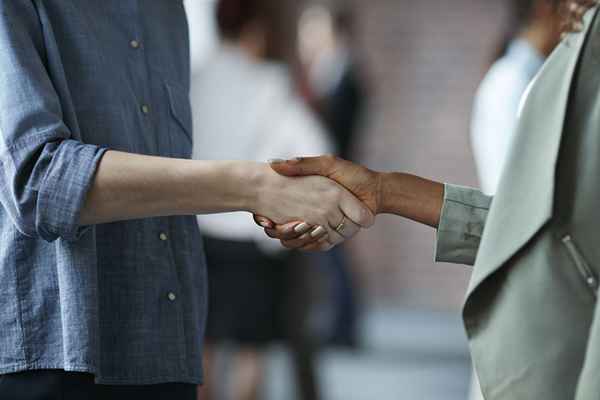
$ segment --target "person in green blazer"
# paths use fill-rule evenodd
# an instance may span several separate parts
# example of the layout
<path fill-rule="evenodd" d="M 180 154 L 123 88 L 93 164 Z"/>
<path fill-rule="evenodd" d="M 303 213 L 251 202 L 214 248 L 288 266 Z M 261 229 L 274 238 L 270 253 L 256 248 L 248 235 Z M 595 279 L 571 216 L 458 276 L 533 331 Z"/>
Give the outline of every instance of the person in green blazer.
<path fill-rule="evenodd" d="M 596 306 L 600 273 L 600 111 L 600 19 L 596 6 L 589 9 L 591 1 L 579 1 L 567 8 L 572 13 L 584 17 L 570 26 L 577 31 L 567 35 L 551 56 L 528 90 L 520 112 L 518 131 L 497 194 L 492 198 L 475 189 L 439 183 L 403 173 L 379 173 L 334 157 L 305 158 L 272 162 L 273 169 L 287 176 L 324 175 L 344 185 L 375 212 L 396 214 L 437 228 L 436 257 L 437 261 L 475 265 L 462 313 L 475 365 L 486 400 L 600 400 L 600 308 Z M 257 216 L 257 222 L 266 228 L 267 234 L 282 241 L 285 247 L 324 251 L 332 246 L 325 242 L 313 242 L 309 235 L 298 237 L 290 226 L 275 226 L 268 220 Z M 347 225 L 343 219 L 335 228 L 343 236 Z"/>

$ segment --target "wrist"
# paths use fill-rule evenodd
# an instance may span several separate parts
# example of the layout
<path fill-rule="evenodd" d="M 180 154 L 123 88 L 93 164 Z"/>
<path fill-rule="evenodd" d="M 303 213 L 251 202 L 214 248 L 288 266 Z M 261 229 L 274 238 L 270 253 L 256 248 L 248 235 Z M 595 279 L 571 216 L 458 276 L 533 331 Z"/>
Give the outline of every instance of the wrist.
<path fill-rule="evenodd" d="M 395 206 L 391 200 L 391 191 L 392 182 L 395 178 L 393 173 L 383 173 L 379 172 L 381 173 L 377 173 L 377 190 L 376 195 L 378 207 L 377 210 L 377 214 L 390 214 L 395 213 L 394 211 Z"/>
<path fill-rule="evenodd" d="M 183 207 L 189 214 L 199 214 L 217 212 L 253 211 L 258 198 L 259 188 L 257 184 L 260 168 L 258 163 L 242 161 L 197 161 L 186 161 L 189 168 L 185 169 L 185 176 L 182 182 L 182 190 L 185 195 L 177 196 L 180 201 L 185 202 Z"/>
<path fill-rule="evenodd" d="M 243 211 L 247 211 L 256 214 L 261 213 L 264 208 L 264 194 L 267 190 L 268 182 L 268 175 L 271 170 L 268 164 L 255 162 L 240 163 L 234 173 L 241 189 L 240 198 L 240 207 Z"/>

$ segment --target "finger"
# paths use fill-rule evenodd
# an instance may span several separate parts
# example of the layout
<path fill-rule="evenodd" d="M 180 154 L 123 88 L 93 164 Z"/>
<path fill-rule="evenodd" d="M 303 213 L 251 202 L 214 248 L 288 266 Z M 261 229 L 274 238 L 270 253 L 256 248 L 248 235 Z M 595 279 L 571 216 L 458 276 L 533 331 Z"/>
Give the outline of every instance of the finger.
<path fill-rule="evenodd" d="M 278 225 L 273 228 L 265 229 L 266 234 L 271 237 L 276 239 L 283 240 L 289 240 L 296 239 L 313 229 L 309 224 L 302 222 L 287 223 L 289 224 Z"/>
<path fill-rule="evenodd" d="M 335 229 L 343 222 L 344 224 L 347 218 L 338 208 L 337 212 L 331 213 L 333 214 L 329 217 L 328 236 L 328 242 L 333 245 L 337 245 L 343 243 L 346 239 Z"/>
<path fill-rule="evenodd" d="M 320 240 L 316 242 L 312 243 L 301 248 L 300 250 L 308 252 L 323 252 L 328 251 L 335 247 L 336 246 L 332 244 L 327 240 L 322 240 L 324 239 L 328 239 L 325 237 Z"/>
<path fill-rule="evenodd" d="M 359 233 L 362 228 L 358 225 L 353 222 L 348 218 L 346 217 L 341 224 L 335 227 L 336 231 L 343 237 L 348 240 L 355 236 L 355 235 Z"/>
<path fill-rule="evenodd" d="M 327 238 L 328 231 L 322 227 L 318 227 L 312 231 L 306 233 L 299 237 L 295 239 L 287 240 L 283 240 L 282 243 L 283 246 L 290 249 L 299 249 L 304 247 L 310 244 L 316 243 L 323 239 L 323 238 Z"/>
<path fill-rule="evenodd" d="M 353 222 L 363 228 L 369 228 L 375 223 L 375 217 L 369 208 L 352 194 L 346 190 L 340 201 L 340 208 L 344 215 L 345 215 Z"/>
<path fill-rule="evenodd" d="M 294 227 L 299 224 L 301 223 L 299 222 L 294 222 L 286 224 L 276 225 L 272 228 L 265 228 L 265 233 L 270 237 L 275 239 L 279 239 L 283 236 L 287 234 L 291 231 L 293 232 Z"/>
<path fill-rule="evenodd" d="M 259 215 L 253 215 L 253 218 L 256 224 L 264 228 L 273 228 L 275 225 L 275 223 L 267 218 Z"/>
<path fill-rule="evenodd" d="M 273 170 L 282 175 L 289 176 L 302 176 L 315 175 L 330 176 L 334 171 L 335 165 L 338 160 L 333 156 L 321 156 L 319 157 L 305 157 L 288 160 L 271 160 L 270 164 Z"/>

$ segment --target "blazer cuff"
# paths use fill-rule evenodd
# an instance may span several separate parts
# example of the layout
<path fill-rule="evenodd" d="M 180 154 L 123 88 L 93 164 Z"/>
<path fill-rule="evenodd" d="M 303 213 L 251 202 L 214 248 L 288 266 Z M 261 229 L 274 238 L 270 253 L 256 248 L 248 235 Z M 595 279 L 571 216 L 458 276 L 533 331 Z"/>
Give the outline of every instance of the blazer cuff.
<path fill-rule="evenodd" d="M 436 262 L 441 262 L 474 265 L 491 203 L 493 198 L 485 195 L 479 190 L 454 185 L 446 184 L 445 189 L 443 206 L 437 232 L 435 258 Z"/>

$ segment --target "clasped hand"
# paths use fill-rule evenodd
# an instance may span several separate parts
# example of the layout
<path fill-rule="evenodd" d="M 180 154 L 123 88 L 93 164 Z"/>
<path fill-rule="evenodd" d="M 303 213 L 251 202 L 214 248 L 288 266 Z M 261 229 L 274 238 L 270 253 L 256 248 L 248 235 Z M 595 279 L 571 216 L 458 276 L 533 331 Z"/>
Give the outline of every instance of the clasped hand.
<path fill-rule="evenodd" d="M 306 220 L 284 223 L 278 223 L 270 217 L 255 214 L 254 218 L 257 224 L 265 229 L 265 233 L 272 238 L 280 240 L 283 246 L 290 249 L 299 249 L 307 251 L 326 251 L 356 235 L 361 229 L 370 227 L 374 222 L 374 216 L 378 214 L 380 210 L 381 179 L 379 174 L 366 168 L 338 158 L 333 156 L 320 156 L 322 157 L 299 158 L 288 160 L 276 160 L 271 162 L 271 168 L 280 175 L 295 178 L 317 176 L 324 177 L 339 184 L 352 194 L 349 198 L 346 193 L 340 197 L 339 208 L 328 211 L 326 224 L 316 224 Z M 321 201 L 324 206 L 327 200 L 324 196 Z"/>

